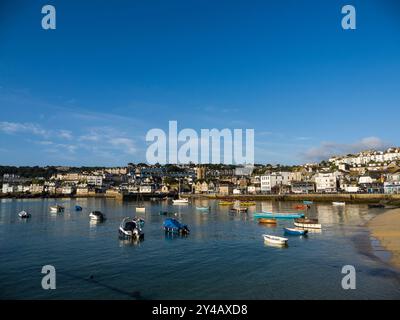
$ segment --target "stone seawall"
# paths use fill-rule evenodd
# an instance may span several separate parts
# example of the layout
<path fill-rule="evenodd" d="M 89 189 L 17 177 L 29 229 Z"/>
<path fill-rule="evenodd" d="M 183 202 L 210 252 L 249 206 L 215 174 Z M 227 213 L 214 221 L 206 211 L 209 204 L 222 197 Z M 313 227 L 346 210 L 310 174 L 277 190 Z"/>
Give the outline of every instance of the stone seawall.
<path fill-rule="evenodd" d="M 261 200 L 284 201 L 300 201 L 307 200 L 317 202 L 322 202 L 343 201 L 353 203 L 361 203 L 388 202 L 395 202 L 400 204 L 400 194 L 395 194 L 391 195 L 387 194 L 289 194 L 285 195 L 187 195 L 187 197 L 196 198 L 223 199 L 251 200 Z"/>

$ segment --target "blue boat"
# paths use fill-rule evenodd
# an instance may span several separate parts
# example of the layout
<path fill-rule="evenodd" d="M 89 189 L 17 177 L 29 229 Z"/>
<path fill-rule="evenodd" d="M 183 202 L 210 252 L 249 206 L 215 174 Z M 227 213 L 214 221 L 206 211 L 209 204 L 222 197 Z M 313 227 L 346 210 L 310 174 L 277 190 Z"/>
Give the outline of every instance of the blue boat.
<path fill-rule="evenodd" d="M 284 230 L 285 234 L 292 235 L 306 235 L 308 232 L 308 230 L 293 228 L 284 228 Z"/>
<path fill-rule="evenodd" d="M 78 205 L 75 206 L 75 211 L 82 211 L 82 207 Z"/>
<path fill-rule="evenodd" d="M 278 213 L 267 212 L 263 213 L 257 213 L 252 216 L 256 219 L 261 218 L 267 218 L 286 219 L 295 219 L 304 217 L 304 214 L 302 213 Z"/>
<path fill-rule="evenodd" d="M 181 223 L 177 220 L 173 218 L 166 218 L 163 224 L 164 229 L 166 232 L 182 234 L 189 234 L 189 229 L 187 225 Z"/>
<path fill-rule="evenodd" d="M 303 204 L 308 205 L 314 204 L 313 203 L 313 201 L 305 201 L 307 200 L 303 201 Z"/>

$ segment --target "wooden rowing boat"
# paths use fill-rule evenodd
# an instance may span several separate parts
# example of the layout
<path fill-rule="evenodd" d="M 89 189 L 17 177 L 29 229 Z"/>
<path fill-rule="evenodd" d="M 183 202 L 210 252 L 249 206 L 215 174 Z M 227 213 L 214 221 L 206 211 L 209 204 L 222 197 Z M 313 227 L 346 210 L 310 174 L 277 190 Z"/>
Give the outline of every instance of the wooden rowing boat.
<path fill-rule="evenodd" d="M 277 222 L 277 220 L 276 219 L 260 218 L 259 220 L 258 218 L 258 223 L 263 224 L 276 224 Z"/>
<path fill-rule="evenodd" d="M 310 228 L 313 229 L 320 229 L 322 228 L 321 224 L 318 223 L 318 219 L 300 218 L 299 219 L 295 219 L 294 224 L 297 228 L 298 227 L 306 229 Z"/>
<path fill-rule="evenodd" d="M 281 237 L 270 235 L 264 234 L 263 236 L 265 241 L 272 244 L 285 245 L 287 244 L 288 240 L 289 239 Z"/>

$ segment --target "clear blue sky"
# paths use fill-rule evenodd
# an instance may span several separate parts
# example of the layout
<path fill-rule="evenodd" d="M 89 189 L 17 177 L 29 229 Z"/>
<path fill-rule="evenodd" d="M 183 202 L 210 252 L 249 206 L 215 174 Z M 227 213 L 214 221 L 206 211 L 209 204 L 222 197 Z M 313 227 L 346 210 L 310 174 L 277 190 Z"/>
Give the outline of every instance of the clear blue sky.
<path fill-rule="evenodd" d="M 179 128 L 255 128 L 255 162 L 293 164 L 319 160 L 333 153 L 357 151 L 366 148 L 400 144 L 400 5 L 393 1 L 316 1 L 250 1 L 218 0 L 66 1 L 3 1 L 0 6 L 0 165 L 124 165 L 130 161 L 143 161 L 146 148 L 145 135 L 150 128 L 167 128 L 169 120 L 177 120 Z M 57 30 L 47 32 L 41 28 L 41 6 L 52 3 L 57 9 Z M 357 9 L 357 30 L 345 31 L 341 28 L 341 6 L 352 3 Z"/>

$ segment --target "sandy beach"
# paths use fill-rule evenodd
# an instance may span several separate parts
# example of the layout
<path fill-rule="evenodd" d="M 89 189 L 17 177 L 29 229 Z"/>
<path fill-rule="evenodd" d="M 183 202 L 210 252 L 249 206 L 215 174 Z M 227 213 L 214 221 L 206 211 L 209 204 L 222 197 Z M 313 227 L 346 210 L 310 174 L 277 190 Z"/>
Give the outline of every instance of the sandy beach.
<path fill-rule="evenodd" d="M 376 238 L 380 243 L 380 245 L 391 253 L 390 263 L 396 267 L 400 269 L 400 209 L 394 209 L 382 214 L 377 216 L 368 223 L 368 227 L 370 228 L 372 237 Z"/>

